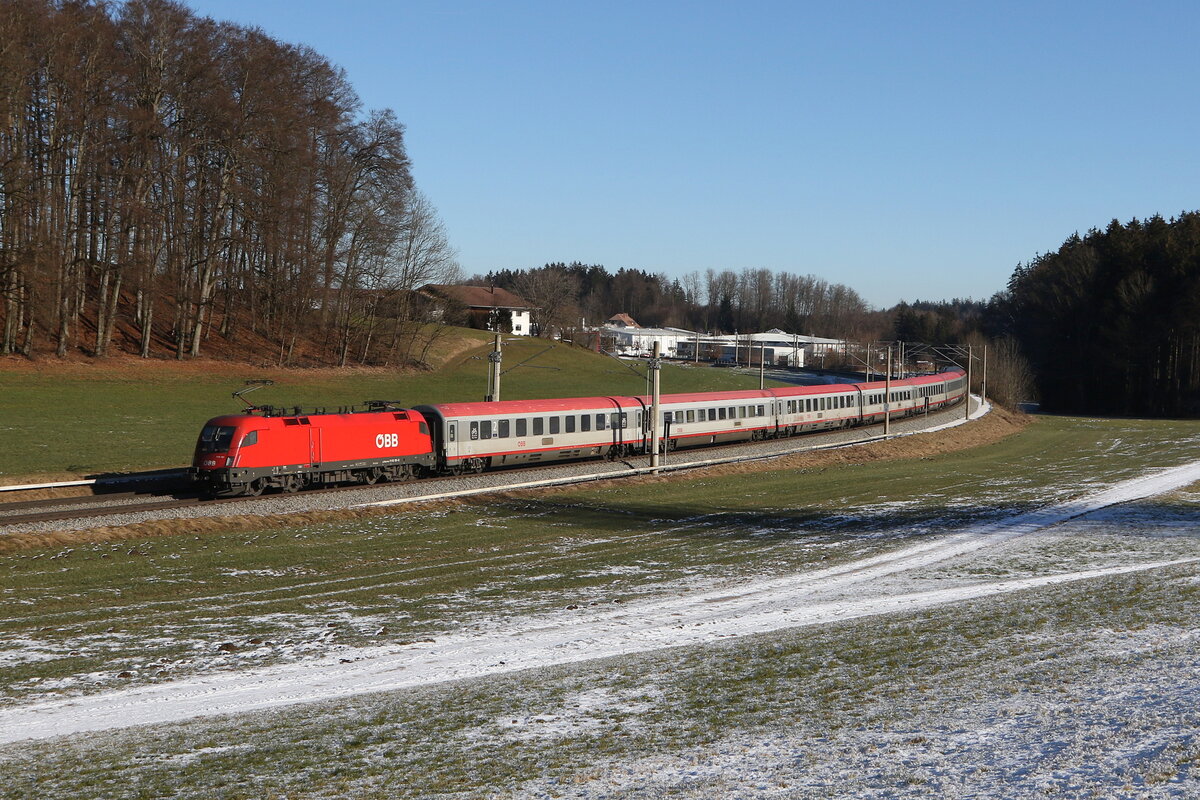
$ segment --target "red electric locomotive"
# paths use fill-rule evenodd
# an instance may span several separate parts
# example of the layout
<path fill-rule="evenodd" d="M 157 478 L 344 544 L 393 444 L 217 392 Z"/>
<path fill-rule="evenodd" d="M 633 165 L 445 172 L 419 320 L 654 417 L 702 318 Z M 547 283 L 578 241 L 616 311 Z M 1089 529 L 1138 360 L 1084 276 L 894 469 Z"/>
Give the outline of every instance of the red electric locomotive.
<path fill-rule="evenodd" d="M 363 411 L 348 410 L 342 413 L 287 414 L 284 410 L 265 406 L 248 408 L 246 413 L 216 417 L 206 423 L 198 440 L 190 476 L 199 487 L 210 494 L 257 495 L 270 488 L 291 492 L 314 485 L 353 482 L 373 484 L 381 480 L 402 480 L 431 469 L 435 463 L 428 424 L 421 413 L 376 402 Z"/>

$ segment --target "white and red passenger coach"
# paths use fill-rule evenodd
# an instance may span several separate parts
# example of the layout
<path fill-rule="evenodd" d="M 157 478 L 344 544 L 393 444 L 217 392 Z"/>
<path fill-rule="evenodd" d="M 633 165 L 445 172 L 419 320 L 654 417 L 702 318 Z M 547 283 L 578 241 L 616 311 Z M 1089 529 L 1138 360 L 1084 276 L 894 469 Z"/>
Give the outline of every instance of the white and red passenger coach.
<path fill-rule="evenodd" d="M 549 460 L 623 456 L 650 450 L 650 397 L 642 395 L 420 405 L 415 407 L 431 424 L 439 466 L 452 473 Z M 661 395 L 660 400 L 662 419 L 660 449 L 669 450 L 727 442 L 770 438 L 882 422 L 886 410 L 893 419 L 932 411 L 960 401 L 965 393 L 965 374 L 959 369 L 897 381 L 863 383 Z"/>

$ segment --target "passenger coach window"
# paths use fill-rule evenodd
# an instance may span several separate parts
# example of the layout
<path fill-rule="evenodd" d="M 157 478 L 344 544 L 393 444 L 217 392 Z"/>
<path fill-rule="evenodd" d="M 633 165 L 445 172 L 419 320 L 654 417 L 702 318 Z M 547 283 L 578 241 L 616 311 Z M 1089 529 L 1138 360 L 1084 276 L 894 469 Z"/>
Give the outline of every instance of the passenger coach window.
<path fill-rule="evenodd" d="M 560 418 L 556 417 L 550 417 L 549 420 L 549 433 L 553 435 L 554 434 L 558 434 L 560 431 Z"/>
<path fill-rule="evenodd" d="M 527 435 L 527 422 L 526 418 L 516 419 L 516 437 L 523 437 Z"/>
<path fill-rule="evenodd" d="M 587 432 L 591 430 L 591 416 L 587 414 L 580 415 L 580 432 Z"/>
<path fill-rule="evenodd" d="M 689 424 L 695 422 L 695 410 L 687 410 L 686 415 L 686 420 Z"/>
<path fill-rule="evenodd" d="M 564 418 L 565 424 L 565 433 L 571 433 L 575 432 L 576 426 L 576 417 L 573 415 L 569 415 Z"/>
<path fill-rule="evenodd" d="M 738 407 L 737 416 L 738 418 L 742 418 L 746 417 L 746 407 Z"/>
<path fill-rule="evenodd" d="M 674 412 L 674 422 L 678 424 L 684 422 L 684 414 L 682 410 Z"/>
<path fill-rule="evenodd" d="M 726 418 L 726 410 L 727 409 L 723 408 L 718 409 L 719 419 L 724 421 Z"/>
<path fill-rule="evenodd" d="M 596 430 L 600 431 L 605 430 L 606 426 L 606 415 L 602 413 L 598 413 L 596 416 Z"/>
<path fill-rule="evenodd" d="M 510 420 L 500 420 L 498 424 L 499 426 L 499 438 L 510 438 Z"/>
<path fill-rule="evenodd" d="M 540 436 L 544 434 L 544 418 L 533 418 L 533 435 Z"/>
<path fill-rule="evenodd" d="M 484 439 L 488 439 L 492 438 L 493 428 L 493 423 L 490 421 L 484 421 L 480 423 L 480 438 Z"/>

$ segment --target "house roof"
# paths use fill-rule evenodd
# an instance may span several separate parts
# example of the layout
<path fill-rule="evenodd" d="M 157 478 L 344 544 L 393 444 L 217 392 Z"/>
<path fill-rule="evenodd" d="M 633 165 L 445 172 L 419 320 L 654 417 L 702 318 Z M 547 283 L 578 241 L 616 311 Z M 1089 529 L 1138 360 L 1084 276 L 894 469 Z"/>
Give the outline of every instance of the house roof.
<path fill-rule="evenodd" d="M 638 328 L 641 327 L 628 313 L 618 313 L 609 318 L 605 323 L 609 325 L 622 325 L 626 327 Z"/>
<path fill-rule="evenodd" d="M 534 307 L 522 298 L 502 288 L 486 286 L 454 285 L 439 285 L 432 284 L 422 287 L 425 291 L 458 301 L 471 308 L 484 308 L 529 309 Z"/>

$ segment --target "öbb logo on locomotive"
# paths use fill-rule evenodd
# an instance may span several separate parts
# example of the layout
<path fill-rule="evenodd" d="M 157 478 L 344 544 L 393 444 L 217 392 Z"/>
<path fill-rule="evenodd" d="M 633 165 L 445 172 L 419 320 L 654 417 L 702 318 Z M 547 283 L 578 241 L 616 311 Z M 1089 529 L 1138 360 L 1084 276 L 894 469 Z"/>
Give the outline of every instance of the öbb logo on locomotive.
<path fill-rule="evenodd" d="M 435 474 L 453 474 L 564 459 L 619 458 L 649 453 L 652 446 L 650 396 L 565 397 L 539 400 L 429 404 L 405 409 L 394 403 L 370 402 L 365 410 L 307 414 L 264 406 L 210 419 L 200 433 L 190 474 L 198 489 L 208 494 L 254 495 L 268 489 L 293 491 L 314 486 L 398 480 Z M 967 393 L 964 371 L 954 369 L 902 380 L 761 389 L 661 395 L 660 451 L 770 438 L 865 425 L 936 410 L 961 402 Z"/>

